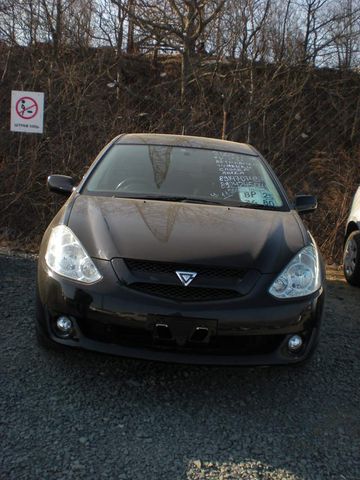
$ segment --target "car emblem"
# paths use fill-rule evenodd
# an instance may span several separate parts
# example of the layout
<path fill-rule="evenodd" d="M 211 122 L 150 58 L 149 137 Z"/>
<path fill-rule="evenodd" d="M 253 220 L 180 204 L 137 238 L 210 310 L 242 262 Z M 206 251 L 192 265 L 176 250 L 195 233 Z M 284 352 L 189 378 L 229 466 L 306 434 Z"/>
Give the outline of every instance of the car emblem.
<path fill-rule="evenodd" d="M 176 274 L 184 286 L 188 286 L 194 279 L 197 275 L 197 273 L 195 272 L 177 271 L 176 270 Z"/>

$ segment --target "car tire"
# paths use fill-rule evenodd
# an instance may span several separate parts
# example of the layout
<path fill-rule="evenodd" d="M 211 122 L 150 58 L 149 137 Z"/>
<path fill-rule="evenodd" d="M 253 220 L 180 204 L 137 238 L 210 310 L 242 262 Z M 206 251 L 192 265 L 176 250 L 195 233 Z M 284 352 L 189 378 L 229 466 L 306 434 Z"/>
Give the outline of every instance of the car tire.
<path fill-rule="evenodd" d="M 344 275 L 348 283 L 354 286 L 360 286 L 360 231 L 353 231 L 348 237 L 345 244 L 344 250 L 343 263 L 343 267 Z"/>

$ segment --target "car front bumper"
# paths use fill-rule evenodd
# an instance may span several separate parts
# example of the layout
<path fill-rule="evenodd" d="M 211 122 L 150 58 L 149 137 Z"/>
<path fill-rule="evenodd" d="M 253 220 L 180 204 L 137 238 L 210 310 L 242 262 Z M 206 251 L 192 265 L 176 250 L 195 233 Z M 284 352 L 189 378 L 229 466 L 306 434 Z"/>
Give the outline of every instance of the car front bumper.
<path fill-rule="evenodd" d="M 103 280 L 93 285 L 84 286 L 53 274 L 43 262 L 39 261 L 38 272 L 38 296 L 39 300 L 38 325 L 42 334 L 54 342 L 65 346 L 79 348 L 128 357 L 177 363 L 212 365 L 273 365 L 302 363 L 312 354 L 317 344 L 325 297 L 324 287 L 311 296 L 295 301 L 279 301 L 264 293 L 273 276 L 264 274 L 251 293 L 240 300 L 229 300 L 218 302 L 181 303 L 141 294 L 126 287 L 118 281 L 109 261 L 97 261 L 97 265 L 103 276 Z M 74 327 L 71 337 L 65 338 L 56 330 L 56 319 L 63 314 L 72 320 Z M 303 338 L 303 346 L 296 353 L 290 352 L 287 345 L 290 337 L 297 333 Z M 207 334 L 199 339 L 196 332 L 200 330 Z"/>

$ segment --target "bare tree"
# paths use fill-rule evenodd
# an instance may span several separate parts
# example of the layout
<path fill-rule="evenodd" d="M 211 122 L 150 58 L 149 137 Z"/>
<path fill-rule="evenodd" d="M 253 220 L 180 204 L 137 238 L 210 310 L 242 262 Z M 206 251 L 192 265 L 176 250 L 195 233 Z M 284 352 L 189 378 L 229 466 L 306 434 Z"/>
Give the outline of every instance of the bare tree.
<path fill-rule="evenodd" d="M 55 56 L 59 53 L 60 48 L 62 44 L 63 36 L 64 15 L 65 5 L 64 0 L 54 0 L 50 1 L 46 0 L 41 0 L 41 3 L 45 18 L 46 22 L 46 26 L 50 35 L 51 40 L 53 45 Z"/>
<path fill-rule="evenodd" d="M 66 17 L 67 17 L 64 35 L 68 44 L 87 48 L 91 45 L 93 34 L 94 0 L 74 0 L 69 7 Z"/>
<path fill-rule="evenodd" d="M 333 61 L 334 55 L 334 51 L 339 44 L 339 39 L 350 41 L 354 24 L 358 21 L 360 12 L 359 5 L 355 8 L 351 2 L 351 9 L 348 1 L 334 3 L 329 0 L 304 0 L 301 5 L 305 11 L 305 27 L 303 30 L 303 39 L 301 43 L 301 58 L 303 63 L 307 63 L 313 65 L 321 65 L 325 59 Z"/>
<path fill-rule="evenodd" d="M 215 20 L 224 6 L 225 0 L 186 0 L 182 2 L 178 0 L 166 0 L 162 2 L 150 2 L 143 0 L 137 1 L 137 9 L 134 18 L 135 23 L 141 28 L 143 32 L 150 35 L 157 43 L 161 42 L 163 47 L 170 47 L 181 53 L 182 58 L 181 81 L 181 97 L 183 102 L 185 102 L 188 86 L 190 82 L 198 56 L 197 55 L 197 45 L 209 24 Z"/>
<path fill-rule="evenodd" d="M 360 43 L 359 39 L 360 33 L 360 21 L 359 9 L 360 5 L 358 0 L 345 0 L 337 7 L 340 11 L 338 16 L 331 25 L 331 30 L 334 38 L 337 60 L 339 68 L 343 68 L 347 69 L 353 67 L 359 59 L 358 58 L 360 50 Z"/>
<path fill-rule="evenodd" d="M 129 13 L 128 18 L 128 25 L 127 46 L 127 53 L 134 53 L 135 48 L 134 41 L 134 19 L 136 11 L 136 9 L 135 0 L 128 0 L 128 3 L 127 8 Z"/>
<path fill-rule="evenodd" d="M 19 6 L 17 0 L 4 0 L 0 5 L 0 34 L 3 39 L 11 45 L 16 45 L 17 43 L 18 18 L 17 15 L 19 12 Z"/>

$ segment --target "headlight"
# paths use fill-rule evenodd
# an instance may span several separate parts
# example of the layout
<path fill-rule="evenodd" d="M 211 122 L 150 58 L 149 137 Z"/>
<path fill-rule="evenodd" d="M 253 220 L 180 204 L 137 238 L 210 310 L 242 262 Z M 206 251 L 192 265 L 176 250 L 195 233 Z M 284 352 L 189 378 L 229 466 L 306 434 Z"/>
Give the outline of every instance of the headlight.
<path fill-rule="evenodd" d="M 71 230 L 71 229 L 64 225 L 60 225 L 52 229 L 48 243 L 45 260 L 49 268 L 58 274 L 77 281 L 89 284 L 97 281 L 102 278 L 96 267 L 77 238 Z"/>
<path fill-rule="evenodd" d="M 269 293 L 275 297 L 283 299 L 299 297 L 305 296 L 313 293 L 319 289 L 321 285 L 321 278 L 319 256 L 316 246 L 311 244 L 298 252 L 298 253 L 275 280 L 269 290 Z"/>

